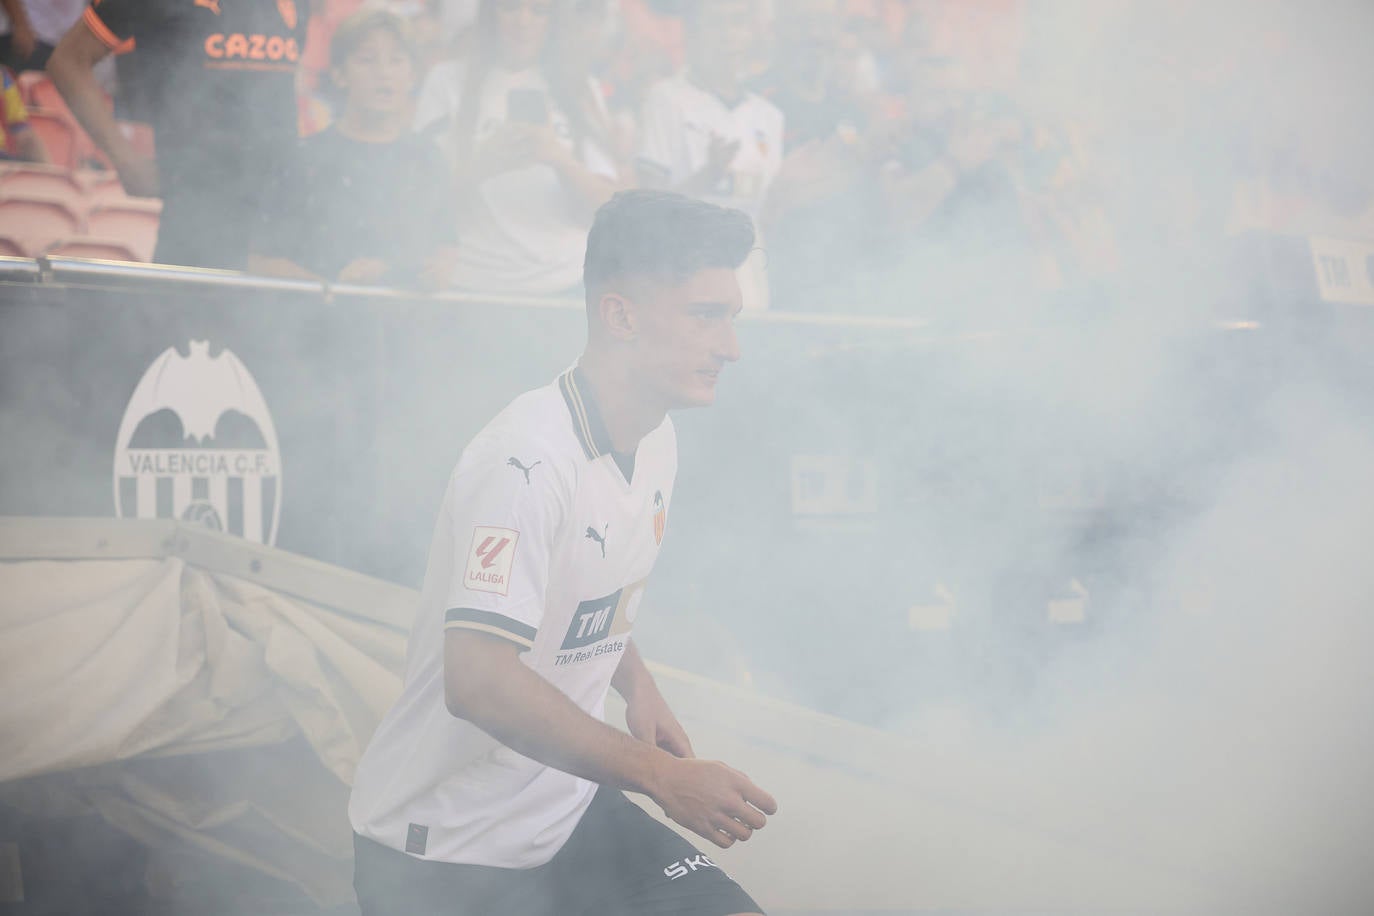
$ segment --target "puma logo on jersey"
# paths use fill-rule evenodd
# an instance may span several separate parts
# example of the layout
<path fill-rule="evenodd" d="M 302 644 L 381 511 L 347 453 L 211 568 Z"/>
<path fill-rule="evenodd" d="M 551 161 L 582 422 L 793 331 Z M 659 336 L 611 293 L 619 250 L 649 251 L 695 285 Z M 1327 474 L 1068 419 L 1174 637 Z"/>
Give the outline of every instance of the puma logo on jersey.
<path fill-rule="evenodd" d="M 512 456 L 507 460 L 506 464 L 510 466 L 518 469 L 523 472 L 527 486 L 530 482 L 530 472 L 542 462 L 536 459 L 530 466 L 526 467 L 516 458 Z"/>
<path fill-rule="evenodd" d="M 194 5 L 198 7 L 202 7 L 211 11 L 217 16 L 221 15 L 219 0 L 194 0 Z"/>
<path fill-rule="evenodd" d="M 606 548 L 605 537 L 608 530 L 608 523 L 603 529 L 603 533 L 598 533 L 594 528 L 589 526 L 586 530 L 585 538 L 590 539 L 598 543 L 601 549 L 601 554 L 604 559 L 606 555 Z"/>

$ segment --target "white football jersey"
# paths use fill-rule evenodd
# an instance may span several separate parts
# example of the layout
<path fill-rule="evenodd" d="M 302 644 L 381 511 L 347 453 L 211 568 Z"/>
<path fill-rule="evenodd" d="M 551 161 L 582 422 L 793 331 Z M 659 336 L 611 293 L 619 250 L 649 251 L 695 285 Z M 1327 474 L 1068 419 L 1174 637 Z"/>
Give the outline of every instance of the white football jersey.
<path fill-rule="evenodd" d="M 642 137 L 639 156 L 640 167 L 661 175 L 668 186 L 675 187 L 707 166 L 713 136 L 740 144 L 724 176 L 704 199 L 721 206 L 742 209 L 757 220 L 768 189 L 780 169 L 783 156 L 784 115 L 773 103 L 754 93 L 746 92 L 734 106 L 729 106 L 716 95 L 700 87 L 683 74 L 656 83 L 647 94 L 642 113 Z"/>
<path fill-rule="evenodd" d="M 595 792 L 594 784 L 522 756 L 445 708 L 443 630 L 456 626 L 497 635 L 523 647 L 522 660 L 593 717 L 601 718 L 611 679 L 622 656 L 664 534 L 676 468 L 676 435 L 669 419 L 640 441 L 629 480 L 613 458 L 608 434 L 578 369 L 571 369 L 552 384 L 520 396 L 487 425 L 465 449 L 451 477 L 434 532 L 418 615 L 409 640 L 403 692 L 377 729 L 359 764 L 348 809 L 353 829 L 363 837 L 425 859 L 513 868 L 533 868 L 550 860 L 573 831 Z"/>
<path fill-rule="evenodd" d="M 638 160 L 639 169 L 658 176 L 665 186 L 675 188 L 707 166 L 713 136 L 740 144 L 732 160 L 715 187 L 701 197 L 720 206 L 742 209 L 757 223 L 770 187 L 781 169 L 783 158 L 784 114 L 773 103 L 757 94 L 746 92 L 733 107 L 694 83 L 685 73 L 660 81 L 650 88 L 643 107 L 641 141 Z M 738 273 L 745 308 L 753 311 L 769 305 L 764 238 L 760 231 L 756 246 Z"/>

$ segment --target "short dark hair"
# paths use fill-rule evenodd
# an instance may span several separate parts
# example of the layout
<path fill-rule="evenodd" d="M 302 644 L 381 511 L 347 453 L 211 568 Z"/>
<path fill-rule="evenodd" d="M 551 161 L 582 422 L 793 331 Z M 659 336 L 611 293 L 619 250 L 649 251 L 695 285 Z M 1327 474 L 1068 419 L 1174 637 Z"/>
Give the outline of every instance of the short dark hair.
<path fill-rule="evenodd" d="M 735 269 L 742 265 L 754 246 L 755 236 L 752 219 L 740 210 L 721 207 L 676 193 L 654 190 L 630 190 L 618 192 L 597 211 L 588 237 L 583 276 L 588 306 L 592 308 L 608 282 L 637 276 L 668 285 L 680 284 L 702 269 L 713 268 Z"/>
<path fill-rule="evenodd" d="M 396 14 L 384 9 L 363 9 L 352 14 L 339 24 L 335 31 L 330 44 L 330 67 L 342 67 L 368 36 L 374 32 L 383 31 L 390 33 L 399 43 L 418 73 L 420 62 L 418 53 L 411 36 L 410 29 L 406 21 Z"/>

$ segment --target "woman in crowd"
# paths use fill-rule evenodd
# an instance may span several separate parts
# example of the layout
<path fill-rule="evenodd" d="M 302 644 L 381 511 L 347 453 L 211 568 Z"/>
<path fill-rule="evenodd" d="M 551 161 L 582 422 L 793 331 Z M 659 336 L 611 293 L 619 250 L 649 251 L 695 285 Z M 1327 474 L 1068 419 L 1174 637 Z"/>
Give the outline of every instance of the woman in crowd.
<path fill-rule="evenodd" d="M 574 290 L 580 281 L 586 230 L 593 212 L 619 188 L 621 171 L 615 159 L 604 102 L 585 69 L 587 57 L 567 52 L 573 43 L 586 38 L 586 23 L 605 13 L 600 2 L 557 3 L 547 0 L 482 0 L 464 57 L 436 66 L 425 81 L 417 104 L 415 127 L 422 135 L 436 137 L 456 166 L 460 247 L 453 279 L 456 287 L 488 293 L 556 294 Z"/>
<path fill-rule="evenodd" d="M 250 270 L 273 275 L 328 279 L 347 283 L 434 288 L 446 286 L 454 261 L 455 228 L 451 216 L 449 171 L 436 145 L 409 130 L 417 60 L 403 20 L 383 9 L 359 12 L 340 25 L 331 43 L 331 80 L 344 96 L 342 112 L 332 126 L 302 141 L 293 160 L 274 172 L 274 182 L 250 258 Z"/>

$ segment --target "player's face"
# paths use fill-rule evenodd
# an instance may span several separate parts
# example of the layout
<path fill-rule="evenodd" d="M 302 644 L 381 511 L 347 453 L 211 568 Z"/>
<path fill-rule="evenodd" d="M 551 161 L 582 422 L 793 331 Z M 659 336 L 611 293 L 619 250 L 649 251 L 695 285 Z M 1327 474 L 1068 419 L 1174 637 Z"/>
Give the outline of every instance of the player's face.
<path fill-rule="evenodd" d="M 635 309 L 636 325 L 635 347 L 638 376 L 653 397 L 670 408 L 711 405 L 714 401 L 717 383 L 724 364 L 738 360 L 740 353 L 734 322 L 742 307 L 742 295 L 734 269 L 713 268 L 700 271 L 679 286 L 655 287 L 643 294 Z"/>

